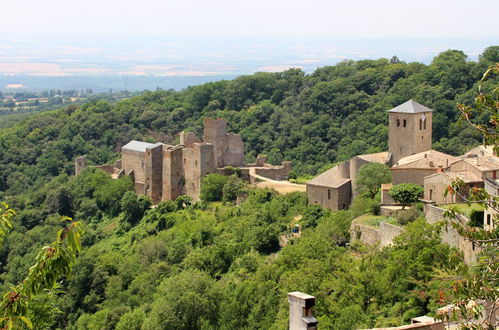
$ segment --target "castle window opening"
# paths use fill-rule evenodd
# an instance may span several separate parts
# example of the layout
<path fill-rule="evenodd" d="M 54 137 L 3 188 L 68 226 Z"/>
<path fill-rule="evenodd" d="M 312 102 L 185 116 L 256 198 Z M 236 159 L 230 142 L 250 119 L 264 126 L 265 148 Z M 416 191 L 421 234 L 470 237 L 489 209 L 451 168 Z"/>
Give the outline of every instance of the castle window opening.
<path fill-rule="evenodd" d="M 419 129 L 422 130 L 423 126 L 423 121 L 421 118 L 419 121 Z"/>
<path fill-rule="evenodd" d="M 397 127 L 401 126 L 400 125 L 400 119 L 397 119 Z"/>
<path fill-rule="evenodd" d="M 487 225 L 491 225 L 491 215 L 489 214 L 487 214 Z"/>
<path fill-rule="evenodd" d="M 331 198 L 331 191 L 332 190 L 328 189 L 328 200 L 332 199 Z"/>
<path fill-rule="evenodd" d="M 403 127 L 407 127 L 406 126 L 407 122 L 406 124 L 406 119 L 404 119 L 403 122 Z"/>
<path fill-rule="evenodd" d="M 144 169 L 145 165 L 144 164 L 144 160 L 141 160 L 141 168 Z"/>
<path fill-rule="evenodd" d="M 423 128 L 425 131 L 426 127 L 426 120 L 423 120 Z"/>

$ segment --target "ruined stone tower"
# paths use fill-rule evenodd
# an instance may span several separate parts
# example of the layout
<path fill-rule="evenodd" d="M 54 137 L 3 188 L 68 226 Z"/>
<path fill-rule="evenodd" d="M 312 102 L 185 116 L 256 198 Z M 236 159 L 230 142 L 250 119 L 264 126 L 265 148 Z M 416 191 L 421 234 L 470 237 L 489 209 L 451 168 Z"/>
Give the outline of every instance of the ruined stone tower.
<path fill-rule="evenodd" d="M 410 100 L 388 111 L 389 113 L 389 151 L 392 155 L 392 164 L 396 164 L 403 157 L 430 150 L 432 146 L 432 110 L 414 101 Z"/>
<path fill-rule="evenodd" d="M 213 144 L 215 156 L 215 167 L 236 166 L 240 166 L 244 165 L 244 159 L 245 161 L 243 143 L 240 135 L 232 133 L 227 133 L 227 122 L 222 119 L 214 119 L 206 118 L 204 121 L 204 129 L 203 142 Z"/>

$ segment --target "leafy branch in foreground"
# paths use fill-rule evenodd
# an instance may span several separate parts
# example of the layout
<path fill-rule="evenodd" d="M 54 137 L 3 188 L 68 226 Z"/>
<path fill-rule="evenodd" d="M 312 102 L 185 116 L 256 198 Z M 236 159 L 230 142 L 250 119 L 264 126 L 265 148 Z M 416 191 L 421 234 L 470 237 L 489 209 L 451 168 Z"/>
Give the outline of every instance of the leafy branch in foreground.
<path fill-rule="evenodd" d="M 471 226 L 459 213 L 456 208 L 451 208 L 443 214 L 453 220 L 451 224 L 461 236 L 468 240 L 481 251 L 476 264 L 472 265 L 468 274 L 454 283 L 451 290 L 452 304 L 452 312 L 441 314 L 440 318 L 448 321 L 458 321 L 462 329 L 494 329 L 496 322 L 495 316 L 499 309 L 499 197 L 491 195 L 483 188 L 471 188 L 468 197 L 459 192 L 464 185 L 464 180 L 456 179 L 447 187 L 445 194 L 457 195 L 469 205 L 476 203 L 482 205 L 485 210 L 490 210 L 492 214 L 492 224 L 486 229 Z M 475 107 L 459 104 L 458 109 L 461 113 L 460 120 L 464 120 L 483 135 L 485 145 L 492 145 L 496 156 L 499 150 L 499 87 L 494 88 L 491 94 L 487 95 L 482 92 L 482 84 L 493 75 L 499 74 L 499 62 L 488 68 L 480 82 L 479 94 L 475 99 Z M 475 121 L 478 115 L 486 114 L 490 116 L 488 124 L 480 124 Z"/>
<path fill-rule="evenodd" d="M 11 220 L 12 218 L 15 214 L 14 210 L 10 209 L 8 205 L 6 203 L 0 202 L 0 248 L 2 245 L 3 241 L 5 237 L 12 228 Z"/>
<path fill-rule="evenodd" d="M 0 307 L 3 313 L 0 319 L 0 329 L 12 329 L 22 327 L 22 323 L 29 328 L 32 328 L 32 323 L 26 316 L 28 313 L 30 301 L 37 295 L 46 290 L 51 290 L 57 285 L 57 281 L 70 274 L 72 266 L 76 260 L 77 254 L 81 252 L 81 222 L 73 222 L 69 217 L 64 217 L 65 227 L 58 231 L 55 241 L 49 245 L 42 248 L 36 259 L 36 263 L 30 268 L 27 276 L 22 282 L 4 295 L 0 303 Z"/>

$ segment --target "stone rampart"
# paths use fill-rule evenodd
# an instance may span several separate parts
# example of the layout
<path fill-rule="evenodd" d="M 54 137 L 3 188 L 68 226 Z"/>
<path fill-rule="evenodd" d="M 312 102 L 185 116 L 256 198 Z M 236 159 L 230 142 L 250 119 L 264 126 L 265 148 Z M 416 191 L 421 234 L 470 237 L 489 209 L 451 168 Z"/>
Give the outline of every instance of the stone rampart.
<path fill-rule="evenodd" d="M 289 172 L 291 171 L 291 162 L 287 161 L 283 161 L 281 166 L 273 166 L 265 163 L 265 167 L 255 167 L 255 174 L 274 180 L 280 181 L 283 180 L 287 180 L 289 176 Z"/>
<path fill-rule="evenodd" d="M 382 247 L 392 245 L 394 238 L 401 234 L 404 230 L 403 228 L 390 224 L 383 222 L 380 223 L 379 227 L 375 227 L 359 223 L 354 220 L 352 223 L 350 231 L 351 239 L 352 242 L 358 240 L 367 245 L 374 245 L 378 244 Z"/>

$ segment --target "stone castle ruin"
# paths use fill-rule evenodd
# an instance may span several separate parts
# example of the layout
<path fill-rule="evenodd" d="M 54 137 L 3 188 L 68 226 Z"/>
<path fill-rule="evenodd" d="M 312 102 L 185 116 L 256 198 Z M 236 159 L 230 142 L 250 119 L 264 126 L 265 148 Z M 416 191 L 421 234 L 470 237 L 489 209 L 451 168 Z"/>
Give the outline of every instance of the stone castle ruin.
<path fill-rule="evenodd" d="M 182 195 L 187 195 L 195 200 L 199 200 L 201 187 L 201 179 L 211 173 L 225 174 L 227 167 L 240 167 L 242 178 L 251 181 L 251 175 L 257 175 L 276 180 L 286 180 L 291 169 L 291 162 L 285 162 L 280 166 L 274 166 L 266 163 L 266 156 L 259 156 L 254 164 L 245 164 L 244 144 L 240 135 L 227 132 L 227 122 L 222 119 L 215 119 L 205 118 L 203 139 L 202 141 L 192 132 L 180 132 L 180 145 L 171 145 L 160 143 L 150 143 L 134 140 L 122 147 L 122 158 L 114 164 L 95 166 L 117 178 L 127 175 L 133 178 L 136 193 L 149 196 L 154 204 L 166 200 L 173 200 Z M 78 175 L 86 166 L 86 157 L 82 156 L 75 159 L 75 174 Z"/>

